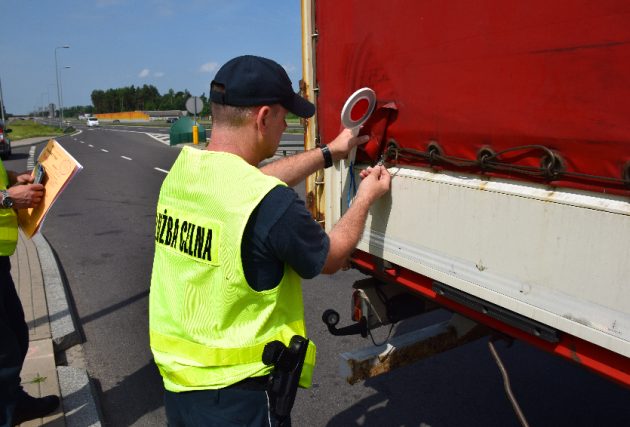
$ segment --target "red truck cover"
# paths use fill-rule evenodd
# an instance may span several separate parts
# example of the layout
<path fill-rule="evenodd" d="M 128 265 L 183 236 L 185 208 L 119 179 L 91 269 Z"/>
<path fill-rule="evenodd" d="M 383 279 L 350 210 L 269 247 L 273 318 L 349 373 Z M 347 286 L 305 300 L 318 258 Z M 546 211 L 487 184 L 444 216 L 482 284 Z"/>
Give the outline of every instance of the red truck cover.
<path fill-rule="evenodd" d="M 379 107 L 393 100 L 398 112 L 389 118 L 384 136 L 379 129 L 380 147 L 368 147 L 374 161 L 375 151 L 383 152 L 387 140 L 394 139 L 400 147 L 426 151 L 431 142 L 438 144 L 443 155 L 474 162 L 482 148 L 487 147 L 495 153 L 521 146 L 494 159 L 508 165 L 521 165 L 538 168 L 546 151 L 530 145 L 543 146 L 560 156 L 563 173 L 549 179 L 503 170 L 490 170 L 489 174 L 531 181 L 545 181 L 555 186 L 587 189 L 593 191 L 630 196 L 626 173 L 630 159 L 630 3 L 626 0 L 555 0 L 507 1 L 503 0 L 461 1 L 337 1 L 325 7 L 323 1 L 316 2 L 317 43 L 316 62 L 318 93 L 317 103 L 320 138 L 330 141 L 339 132 L 339 112 L 346 98 L 358 88 L 368 86 L 376 91 Z M 457 163 L 442 163 L 438 167 L 452 170 Z M 402 162 L 423 164 L 422 157 Z M 470 162 L 466 169 L 476 171 L 479 167 Z M 358 159 L 368 160 L 363 152 Z"/>

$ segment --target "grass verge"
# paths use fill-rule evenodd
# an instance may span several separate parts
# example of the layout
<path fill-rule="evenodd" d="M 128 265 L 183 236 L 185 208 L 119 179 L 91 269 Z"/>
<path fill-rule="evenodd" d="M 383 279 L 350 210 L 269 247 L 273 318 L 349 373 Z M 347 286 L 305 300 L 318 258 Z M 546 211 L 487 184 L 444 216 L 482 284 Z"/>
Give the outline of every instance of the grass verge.
<path fill-rule="evenodd" d="M 10 139 L 15 141 L 27 138 L 43 136 L 58 136 L 63 135 L 63 131 L 60 128 L 41 124 L 30 120 L 19 120 L 15 121 L 12 121 L 7 124 L 8 128 L 13 129 L 9 136 Z"/>

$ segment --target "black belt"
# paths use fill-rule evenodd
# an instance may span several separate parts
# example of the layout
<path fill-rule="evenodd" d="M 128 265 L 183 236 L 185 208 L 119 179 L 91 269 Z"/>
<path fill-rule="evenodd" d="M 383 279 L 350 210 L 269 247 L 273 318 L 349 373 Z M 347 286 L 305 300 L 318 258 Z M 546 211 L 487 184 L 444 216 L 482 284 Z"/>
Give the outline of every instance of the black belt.
<path fill-rule="evenodd" d="M 247 378 L 224 388 L 233 388 L 245 390 L 250 390 L 259 391 L 266 390 L 270 375 L 266 375 L 259 377 L 251 377 Z"/>

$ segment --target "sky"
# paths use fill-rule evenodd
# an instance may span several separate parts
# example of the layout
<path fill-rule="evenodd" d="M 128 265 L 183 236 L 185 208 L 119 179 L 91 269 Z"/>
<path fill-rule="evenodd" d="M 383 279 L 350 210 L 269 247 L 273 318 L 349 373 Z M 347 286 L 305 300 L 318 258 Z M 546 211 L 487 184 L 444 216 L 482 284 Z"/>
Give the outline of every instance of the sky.
<path fill-rule="evenodd" d="M 64 106 L 91 105 L 90 95 L 93 90 L 150 84 L 156 86 L 162 95 L 170 89 L 177 91 L 187 90 L 193 95 L 208 94 L 209 84 L 220 66 L 235 56 L 249 54 L 264 56 L 275 60 L 286 69 L 295 89 L 301 76 L 301 25 L 300 4 L 297 0 L 2 0 L 2 24 L 0 28 L 0 79 L 6 111 L 13 114 L 26 114 L 52 102 L 58 105 L 55 66 L 56 51 Z M 67 44 L 70 48 L 54 49 Z"/>

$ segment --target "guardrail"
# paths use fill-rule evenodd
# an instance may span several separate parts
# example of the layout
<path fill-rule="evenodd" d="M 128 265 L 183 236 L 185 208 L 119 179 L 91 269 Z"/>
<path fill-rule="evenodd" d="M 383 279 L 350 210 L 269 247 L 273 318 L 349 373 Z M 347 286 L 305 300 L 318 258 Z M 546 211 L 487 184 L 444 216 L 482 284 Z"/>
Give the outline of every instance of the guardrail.
<path fill-rule="evenodd" d="M 282 143 L 282 141 L 276 152 L 277 155 L 287 156 L 288 153 L 293 154 L 299 152 L 304 151 L 304 144 L 301 142 L 296 142 Z"/>

